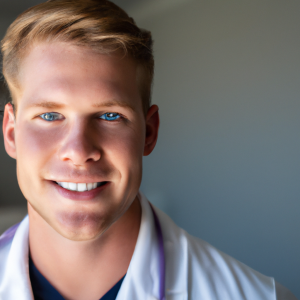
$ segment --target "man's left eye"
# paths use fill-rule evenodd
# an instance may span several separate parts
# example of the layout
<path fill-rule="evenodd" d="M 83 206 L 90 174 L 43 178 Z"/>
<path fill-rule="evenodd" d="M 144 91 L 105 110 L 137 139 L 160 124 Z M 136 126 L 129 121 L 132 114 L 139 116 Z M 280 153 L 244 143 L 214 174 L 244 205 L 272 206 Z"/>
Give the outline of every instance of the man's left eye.
<path fill-rule="evenodd" d="M 106 113 L 102 115 L 98 118 L 109 121 L 114 121 L 120 118 L 120 115 L 117 113 Z"/>

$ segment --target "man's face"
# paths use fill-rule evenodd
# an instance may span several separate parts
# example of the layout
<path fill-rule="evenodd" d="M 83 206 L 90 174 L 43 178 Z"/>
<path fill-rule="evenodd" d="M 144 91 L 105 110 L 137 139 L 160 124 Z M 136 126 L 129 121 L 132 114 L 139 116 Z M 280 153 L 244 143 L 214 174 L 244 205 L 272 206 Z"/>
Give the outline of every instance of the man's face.
<path fill-rule="evenodd" d="M 142 157 L 145 152 L 147 117 L 144 116 L 137 81 L 137 64 L 128 58 L 123 58 L 116 55 L 103 55 L 97 54 L 88 49 L 57 42 L 49 44 L 39 44 L 32 48 L 22 63 L 19 76 L 20 90 L 16 94 L 16 116 L 11 134 L 8 129 L 12 121 L 4 121 L 4 134 L 7 152 L 17 159 L 17 174 L 20 187 L 25 197 L 37 213 L 61 235 L 74 240 L 87 240 L 97 237 L 124 213 L 134 200 L 140 186 L 142 171 Z"/>

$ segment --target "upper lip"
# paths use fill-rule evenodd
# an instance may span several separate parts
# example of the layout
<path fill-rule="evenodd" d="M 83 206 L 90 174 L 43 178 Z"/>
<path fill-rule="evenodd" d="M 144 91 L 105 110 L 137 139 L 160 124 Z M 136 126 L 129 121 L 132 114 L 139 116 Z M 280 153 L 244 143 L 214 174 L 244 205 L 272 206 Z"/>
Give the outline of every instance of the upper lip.
<path fill-rule="evenodd" d="M 47 179 L 48 181 L 57 182 L 63 182 L 80 183 L 93 183 L 98 182 L 96 183 L 103 182 L 108 182 L 108 180 L 99 179 L 83 178 L 79 179 L 77 178 L 75 179 Z"/>
<path fill-rule="evenodd" d="M 66 176 L 61 175 L 55 176 L 54 174 L 52 175 L 45 176 L 44 179 L 49 181 L 58 182 L 64 182 L 81 183 L 85 183 L 106 182 L 110 180 L 106 177 L 108 176 L 103 176 L 104 174 L 92 172 L 90 174 L 86 172 L 81 174 L 71 172 L 70 174 L 66 174 Z"/>
<path fill-rule="evenodd" d="M 59 182 L 64 182 L 79 183 L 93 183 L 98 182 L 96 183 L 101 182 L 108 182 L 105 180 L 100 180 L 102 181 L 97 180 L 91 181 L 93 180 L 52 180 L 50 181 Z"/>

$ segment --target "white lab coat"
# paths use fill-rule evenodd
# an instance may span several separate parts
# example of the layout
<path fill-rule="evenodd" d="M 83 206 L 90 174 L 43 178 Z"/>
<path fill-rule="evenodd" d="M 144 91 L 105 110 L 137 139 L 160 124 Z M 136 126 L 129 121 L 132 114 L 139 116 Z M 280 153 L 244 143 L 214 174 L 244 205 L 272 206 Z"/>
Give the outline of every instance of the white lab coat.
<path fill-rule="evenodd" d="M 197 238 L 191 236 L 182 229 L 176 226 L 169 217 L 159 210 L 155 208 L 163 232 L 164 248 L 166 263 L 166 300 L 275 300 L 296 300 L 295 296 L 282 286 L 276 283 L 273 278 L 264 276 L 216 249 L 207 243 Z M 141 193 L 139 196 L 142 208 L 142 219 L 136 247 L 126 275 L 116 300 L 152 300 L 159 299 L 159 287 L 160 283 L 159 272 L 158 241 L 151 208 L 145 197 Z M 9 231 L 0 238 L 0 300 L 33 300 L 28 270 L 28 239 L 29 221 L 27 216 L 19 225 Z"/>

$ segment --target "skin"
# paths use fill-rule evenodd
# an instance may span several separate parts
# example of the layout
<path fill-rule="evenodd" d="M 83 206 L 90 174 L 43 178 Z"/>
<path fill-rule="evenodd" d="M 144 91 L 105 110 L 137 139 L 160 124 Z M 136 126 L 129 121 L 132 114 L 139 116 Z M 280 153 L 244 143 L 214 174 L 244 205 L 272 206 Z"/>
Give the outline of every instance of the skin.
<path fill-rule="evenodd" d="M 103 55 L 95 53 L 92 50 L 63 43 L 40 43 L 31 48 L 21 65 L 19 77 L 20 90 L 14 90 L 16 110 L 15 116 L 11 104 L 6 105 L 3 120 L 3 130 L 6 152 L 17 161 L 17 176 L 20 187 L 27 201 L 30 224 L 29 235 L 29 244 L 31 256 L 37 268 L 66 299 L 91 300 L 99 299 L 122 277 L 126 274 L 135 246 L 140 226 L 141 210 L 137 195 L 142 175 L 142 156 L 150 154 L 155 147 L 159 124 L 158 107 L 154 104 L 144 116 L 138 83 L 138 65 L 132 59 L 116 55 Z M 105 186 L 85 199 L 70 199 L 60 192 L 57 181 L 82 183 L 95 182 L 108 182 Z M 115 121 L 108 121 L 100 118 L 104 113 L 118 113 L 121 117 Z M 49 122 L 41 118 L 42 114 L 56 112 L 59 120 Z"/>

